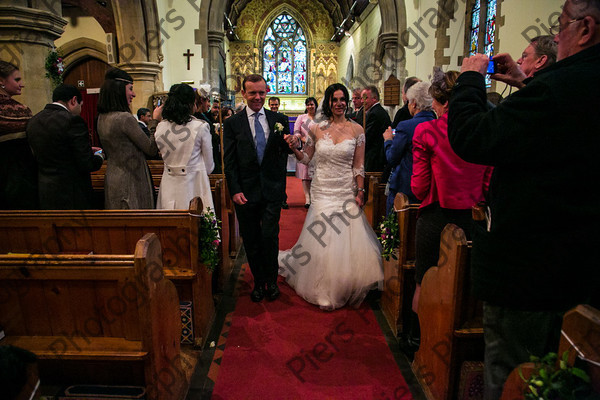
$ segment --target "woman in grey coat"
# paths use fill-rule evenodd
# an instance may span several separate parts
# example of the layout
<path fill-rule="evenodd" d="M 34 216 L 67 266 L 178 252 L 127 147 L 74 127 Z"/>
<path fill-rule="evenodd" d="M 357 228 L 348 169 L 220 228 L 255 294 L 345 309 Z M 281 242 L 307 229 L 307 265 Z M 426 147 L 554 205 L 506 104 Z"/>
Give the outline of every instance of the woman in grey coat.
<path fill-rule="evenodd" d="M 153 156 L 157 154 L 158 150 L 154 137 L 154 133 L 149 137 L 143 132 L 130 110 L 130 105 L 135 94 L 133 90 L 133 80 L 129 74 L 117 68 L 113 68 L 107 71 L 104 82 L 101 88 L 98 106 L 98 132 L 103 149 L 107 157 L 107 165 L 105 177 L 105 209 L 155 209 L 153 184 L 150 172 L 146 162 L 146 155 Z"/>

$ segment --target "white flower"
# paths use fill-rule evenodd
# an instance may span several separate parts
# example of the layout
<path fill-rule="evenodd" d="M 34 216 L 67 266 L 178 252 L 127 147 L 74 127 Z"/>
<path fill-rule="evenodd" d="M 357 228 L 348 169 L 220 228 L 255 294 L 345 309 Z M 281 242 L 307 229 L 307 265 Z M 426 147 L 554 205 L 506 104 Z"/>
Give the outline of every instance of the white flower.
<path fill-rule="evenodd" d="M 275 134 L 276 133 L 281 134 L 283 132 L 283 128 L 284 128 L 282 124 L 278 122 L 274 125 Z"/>

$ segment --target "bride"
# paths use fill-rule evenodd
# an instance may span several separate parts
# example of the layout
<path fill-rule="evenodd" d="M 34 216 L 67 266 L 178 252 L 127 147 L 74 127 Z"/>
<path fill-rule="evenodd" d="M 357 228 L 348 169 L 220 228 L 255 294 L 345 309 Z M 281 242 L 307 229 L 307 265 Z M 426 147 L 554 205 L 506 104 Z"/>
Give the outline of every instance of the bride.
<path fill-rule="evenodd" d="M 292 249 L 279 253 L 279 272 L 301 297 L 323 309 L 332 310 L 348 304 L 358 307 L 370 289 L 381 288 L 383 277 L 380 245 L 361 208 L 364 204 L 364 169 L 365 137 L 362 126 L 345 118 L 348 98 L 348 91 L 344 85 L 337 83 L 326 88 L 322 109 L 325 120 L 311 125 L 305 148 L 301 151 L 290 145 L 298 160 L 306 165 L 314 157 L 316 167 L 311 189 L 312 202 L 298 241 Z"/>

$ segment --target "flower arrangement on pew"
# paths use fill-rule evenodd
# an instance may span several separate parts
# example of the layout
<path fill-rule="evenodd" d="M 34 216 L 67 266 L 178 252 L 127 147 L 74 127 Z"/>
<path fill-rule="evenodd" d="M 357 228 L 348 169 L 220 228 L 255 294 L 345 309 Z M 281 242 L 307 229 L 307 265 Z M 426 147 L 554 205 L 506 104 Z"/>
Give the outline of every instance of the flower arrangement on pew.
<path fill-rule="evenodd" d="M 218 248 L 221 242 L 219 231 L 221 221 L 218 220 L 214 212 L 211 208 L 208 208 L 202 215 L 200 219 L 199 240 L 200 259 L 205 265 L 210 272 L 213 272 L 219 263 Z"/>
<path fill-rule="evenodd" d="M 396 251 L 400 245 L 399 234 L 399 227 L 396 212 L 390 212 L 387 216 L 383 218 L 379 228 L 380 232 L 378 238 L 382 246 L 382 257 L 388 262 L 391 256 L 393 259 L 397 259 Z"/>
<path fill-rule="evenodd" d="M 521 378 L 525 383 L 525 387 L 524 398 L 532 400 L 547 399 L 552 400 L 556 399 L 569 400 L 588 398 L 592 390 L 590 383 L 590 379 L 586 372 L 580 368 L 572 367 L 567 364 L 568 355 L 568 351 L 565 351 L 561 360 L 557 364 L 558 356 L 556 353 L 549 353 L 541 358 L 534 356 L 529 357 L 536 367 L 532 375 L 528 380 L 524 377 L 520 367 L 518 371 Z"/>

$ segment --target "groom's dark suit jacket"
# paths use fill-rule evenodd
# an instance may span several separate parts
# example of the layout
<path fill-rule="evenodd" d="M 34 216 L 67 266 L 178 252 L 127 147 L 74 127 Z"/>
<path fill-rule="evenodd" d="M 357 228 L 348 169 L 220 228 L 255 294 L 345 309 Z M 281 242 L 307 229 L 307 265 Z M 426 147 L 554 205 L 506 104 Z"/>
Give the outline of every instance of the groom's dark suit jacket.
<path fill-rule="evenodd" d="M 270 132 L 266 145 L 262 163 L 258 162 L 257 153 L 246 110 L 226 119 L 224 126 L 224 152 L 225 172 L 230 196 L 242 192 L 248 201 L 245 205 L 235 205 L 237 215 L 247 257 L 254 278 L 255 286 L 269 285 L 276 283 L 278 272 L 278 247 L 279 219 L 284 198 L 286 181 L 286 169 L 288 154 L 292 152 L 282 136 L 289 134 L 288 118 L 282 114 L 264 109 Z M 275 131 L 275 125 L 278 121 L 283 128 L 280 134 Z"/>
<path fill-rule="evenodd" d="M 224 152 L 225 172 L 229 191 L 232 196 L 242 191 L 249 202 L 259 202 L 263 200 L 282 202 L 284 198 L 286 178 L 287 157 L 291 150 L 282 136 L 290 133 L 288 119 L 285 115 L 264 109 L 270 132 L 266 146 L 262 164 L 258 163 L 256 148 L 248 120 L 246 109 L 225 120 L 224 126 Z M 284 126 L 281 134 L 275 132 L 274 124 L 278 122 Z"/>

